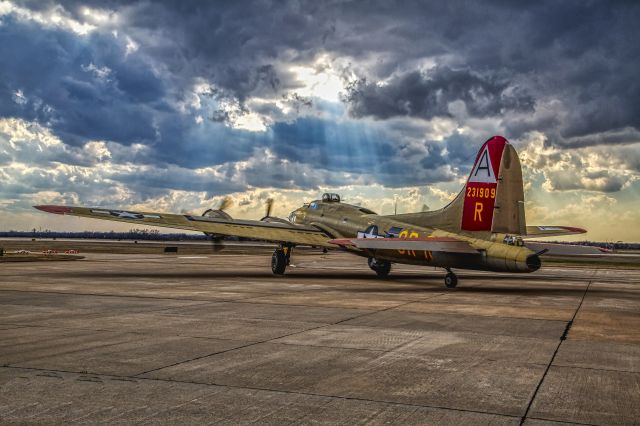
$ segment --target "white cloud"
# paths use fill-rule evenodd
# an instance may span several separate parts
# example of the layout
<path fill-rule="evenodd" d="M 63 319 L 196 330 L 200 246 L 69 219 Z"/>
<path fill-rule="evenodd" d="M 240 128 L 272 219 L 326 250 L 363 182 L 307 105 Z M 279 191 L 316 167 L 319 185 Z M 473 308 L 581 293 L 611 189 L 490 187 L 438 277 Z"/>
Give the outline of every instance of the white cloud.
<path fill-rule="evenodd" d="M 581 189 L 593 191 L 616 192 L 627 188 L 640 178 L 637 166 L 629 155 L 640 150 L 640 143 L 626 146 L 594 146 L 579 148 L 559 149 L 550 145 L 545 146 L 546 136 L 539 132 L 530 132 L 517 143 L 521 146 L 520 157 L 526 172 L 533 175 L 541 173 L 544 177 L 543 189 L 549 192 L 557 190 L 572 190 Z"/>
<path fill-rule="evenodd" d="M 48 27 L 55 27 L 81 35 L 86 35 L 98 28 L 94 23 L 84 22 L 79 21 L 71 17 L 69 13 L 61 5 L 57 5 L 47 10 L 41 11 L 36 11 L 20 7 L 8 1 L 2 1 L 0 4 L 0 16 L 12 14 L 21 20 L 37 22 L 39 24 Z M 96 17 L 93 15 L 85 15 L 89 18 Z M 98 13 L 96 10 L 94 13 Z"/>
<path fill-rule="evenodd" d="M 267 126 L 265 122 L 264 117 L 258 114 L 252 112 L 240 113 L 236 109 L 231 109 L 226 111 L 230 113 L 229 125 L 234 128 L 254 132 L 263 132 L 267 130 Z"/>
<path fill-rule="evenodd" d="M 104 82 L 108 81 L 111 74 L 112 70 L 105 66 L 101 67 L 97 67 L 94 63 L 90 63 L 86 66 L 82 66 L 83 71 L 93 74 L 97 79 Z"/>
<path fill-rule="evenodd" d="M 22 90 L 15 90 L 13 94 L 12 98 L 14 102 L 20 105 L 26 105 L 28 101 L 24 94 L 23 94 Z"/>
<path fill-rule="evenodd" d="M 111 158 L 111 152 L 104 141 L 89 141 L 82 147 L 73 147 L 65 144 L 47 128 L 36 123 L 14 118 L 0 118 L 0 163 L 3 157 L 8 161 L 26 166 L 39 165 L 43 166 L 49 163 L 93 164 Z"/>
<path fill-rule="evenodd" d="M 297 65 L 289 67 L 289 71 L 295 76 L 296 82 L 299 86 L 295 91 L 302 96 L 317 98 L 332 102 L 338 102 L 340 98 L 340 94 L 344 89 L 343 80 L 339 71 L 335 69 L 331 58 L 326 54 L 318 57 L 312 64 L 306 65 Z"/>
<path fill-rule="evenodd" d="M 125 36 L 126 41 L 125 48 L 126 49 L 125 54 L 127 56 L 135 52 L 139 49 L 139 44 L 132 39 L 131 37 L 127 36 Z"/>

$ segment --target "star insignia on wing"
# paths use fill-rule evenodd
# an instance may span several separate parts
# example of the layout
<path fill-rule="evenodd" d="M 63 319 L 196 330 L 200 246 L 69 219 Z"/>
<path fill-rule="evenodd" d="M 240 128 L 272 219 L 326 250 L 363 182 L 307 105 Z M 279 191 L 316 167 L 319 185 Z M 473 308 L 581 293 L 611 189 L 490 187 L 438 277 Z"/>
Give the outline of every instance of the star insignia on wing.
<path fill-rule="evenodd" d="M 125 211 L 112 211 L 111 214 L 119 218 L 132 219 L 142 219 L 144 216 L 142 214 L 129 212 Z"/>

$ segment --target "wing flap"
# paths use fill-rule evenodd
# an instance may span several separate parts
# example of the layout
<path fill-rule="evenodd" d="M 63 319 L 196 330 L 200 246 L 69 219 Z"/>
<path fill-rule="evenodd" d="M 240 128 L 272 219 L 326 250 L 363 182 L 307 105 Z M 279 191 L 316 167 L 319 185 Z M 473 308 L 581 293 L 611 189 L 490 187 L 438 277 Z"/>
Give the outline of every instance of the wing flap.
<path fill-rule="evenodd" d="M 363 238 L 347 239 L 329 240 L 330 243 L 340 246 L 352 246 L 361 249 L 392 250 L 420 250 L 457 253 L 478 253 L 478 250 L 472 247 L 468 242 L 452 238 L 440 237 L 434 238 L 418 238 L 414 239 L 396 238 Z"/>
<path fill-rule="evenodd" d="M 243 220 L 234 220 L 188 215 L 183 215 L 148 212 L 138 212 L 112 209 L 43 205 L 34 208 L 51 213 L 138 224 L 202 232 L 207 233 L 256 239 L 258 240 L 320 246 L 334 249 L 336 245 L 328 244 L 329 237 L 322 231 L 311 226 L 297 225 L 283 223 Z"/>

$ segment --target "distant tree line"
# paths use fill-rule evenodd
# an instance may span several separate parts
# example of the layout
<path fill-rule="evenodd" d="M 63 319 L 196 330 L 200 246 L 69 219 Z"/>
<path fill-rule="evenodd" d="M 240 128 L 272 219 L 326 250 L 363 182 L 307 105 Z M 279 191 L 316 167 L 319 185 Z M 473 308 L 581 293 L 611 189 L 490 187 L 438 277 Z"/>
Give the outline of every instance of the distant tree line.
<path fill-rule="evenodd" d="M 0 231 L 0 238 L 24 238 L 51 239 L 55 238 L 66 239 L 94 239 L 117 240 L 145 240 L 168 241 L 205 241 L 211 239 L 208 235 L 200 234 L 172 233 L 161 233 L 157 230 L 137 229 L 133 229 L 126 232 L 118 232 L 114 231 L 104 232 L 87 231 L 79 232 L 65 232 L 45 230 L 41 231 L 34 230 L 30 231 Z"/>
<path fill-rule="evenodd" d="M 574 242 L 570 242 L 570 244 L 588 246 L 593 246 L 602 248 L 610 250 L 640 250 L 640 243 L 629 243 L 620 241 L 616 242 L 608 242 L 586 241 L 576 241 Z M 566 244 L 568 242 L 562 241 L 545 241 L 551 243 L 562 243 Z"/>

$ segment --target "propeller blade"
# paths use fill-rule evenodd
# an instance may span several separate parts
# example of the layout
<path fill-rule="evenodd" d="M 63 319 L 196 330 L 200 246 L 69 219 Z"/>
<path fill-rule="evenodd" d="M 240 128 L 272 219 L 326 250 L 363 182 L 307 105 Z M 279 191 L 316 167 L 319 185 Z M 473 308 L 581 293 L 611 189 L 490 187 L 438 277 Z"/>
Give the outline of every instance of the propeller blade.
<path fill-rule="evenodd" d="M 212 248 L 213 252 L 216 253 L 225 249 L 225 247 L 222 236 L 212 236 L 211 240 Z"/>
<path fill-rule="evenodd" d="M 221 202 L 219 208 L 217 209 L 223 211 L 229 208 L 233 203 L 233 201 L 231 197 L 230 196 L 226 196 Z"/>
<path fill-rule="evenodd" d="M 274 201 L 273 198 L 268 198 L 266 201 L 265 217 L 271 217 L 271 214 L 273 206 Z"/>

